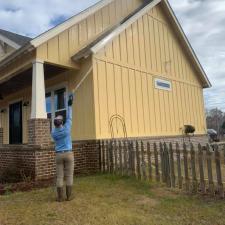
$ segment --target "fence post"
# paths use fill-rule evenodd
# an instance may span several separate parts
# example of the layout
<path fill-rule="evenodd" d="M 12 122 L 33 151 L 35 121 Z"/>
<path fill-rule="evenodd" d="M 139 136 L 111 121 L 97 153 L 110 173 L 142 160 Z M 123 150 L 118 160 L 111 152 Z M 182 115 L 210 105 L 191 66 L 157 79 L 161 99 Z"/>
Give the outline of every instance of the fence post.
<path fill-rule="evenodd" d="M 119 166 L 120 174 L 122 175 L 123 174 L 122 163 L 122 145 L 120 140 L 119 142 Z"/>
<path fill-rule="evenodd" d="M 160 180 L 159 168 L 158 155 L 157 145 L 158 144 L 154 143 L 154 151 L 155 165 L 155 169 L 156 181 L 159 182 Z"/>
<path fill-rule="evenodd" d="M 114 163 L 115 161 L 114 166 L 114 173 L 117 173 L 118 171 L 118 147 L 116 139 L 114 142 Z"/>
<path fill-rule="evenodd" d="M 185 181 L 185 186 L 187 193 L 189 190 L 189 178 L 188 163 L 188 156 L 187 147 L 185 143 L 183 145 L 183 149 L 184 165 Z"/>
<path fill-rule="evenodd" d="M 175 186 L 176 181 L 175 183 L 175 178 L 174 163 L 174 157 L 173 146 L 171 142 L 169 146 L 170 160 L 170 165 L 171 179 L 171 184 L 174 189 L 176 185 Z"/>
<path fill-rule="evenodd" d="M 141 145 L 141 154 L 142 158 L 141 156 L 142 162 L 142 166 L 141 164 L 142 172 L 142 176 L 145 181 L 146 179 L 146 168 L 145 155 L 144 144 L 142 140 Z"/>
<path fill-rule="evenodd" d="M 109 162 L 110 166 L 109 169 L 110 167 L 110 173 L 113 173 L 113 167 L 114 169 L 113 162 L 113 143 L 114 142 L 110 141 L 109 150 L 109 156 L 110 164 Z"/>
<path fill-rule="evenodd" d="M 130 150 L 129 155 L 130 161 L 129 159 L 130 163 L 130 174 L 131 176 L 135 176 L 134 160 L 134 146 L 132 140 L 130 143 Z"/>
<path fill-rule="evenodd" d="M 197 183 L 198 185 L 196 173 L 195 158 L 196 158 L 195 155 L 195 151 L 194 146 L 191 142 L 191 163 L 192 179 L 192 189 L 193 193 L 197 193 L 197 187 L 198 189 L 197 185 L 198 187 Z"/>
<path fill-rule="evenodd" d="M 128 150 L 126 141 L 123 141 L 123 163 L 124 161 L 123 166 L 123 175 L 128 175 L 128 171 L 126 170 L 128 170 L 128 166 L 127 163 L 128 165 L 127 154 Z"/>
<path fill-rule="evenodd" d="M 161 176 L 162 182 L 166 183 L 164 182 L 166 182 L 165 169 L 165 159 L 164 154 L 163 145 L 160 141 L 160 155 L 161 169 Z"/>
<path fill-rule="evenodd" d="M 171 187 L 171 183 L 170 168 L 170 164 L 169 153 L 168 148 L 166 143 L 164 143 L 164 172 L 166 183 L 168 187 Z"/>
<path fill-rule="evenodd" d="M 182 178 L 181 165 L 180 150 L 179 144 L 177 142 L 176 144 L 176 149 L 177 163 L 178 178 L 178 185 L 179 189 L 182 189 Z"/>
<path fill-rule="evenodd" d="M 207 146 L 207 164 L 208 176 L 209 190 L 210 194 L 214 196 L 215 195 L 214 186 L 213 178 L 212 169 L 212 154 L 210 150 L 210 146 L 208 144 Z"/>
<path fill-rule="evenodd" d="M 221 198 L 224 198 L 224 192 L 222 178 L 221 168 L 220 153 L 218 147 L 218 145 L 216 145 L 215 148 L 215 162 L 216 166 L 217 182 L 217 186 L 219 194 Z"/>
<path fill-rule="evenodd" d="M 105 141 L 105 171 L 108 172 L 108 141 Z"/>
<path fill-rule="evenodd" d="M 102 141 L 99 141 L 99 167 L 101 173 L 103 171 L 102 166 Z"/>
<path fill-rule="evenodd" d="M 200 189 L 203 195 L 204 194 L 206 193 L 205 183 L 204 172 L 203 158 L 203 154 L 202 147 L 199 143 L 198 148 L 198 160 L 199 166 L 200 182 Z"/>
<path fill-rule="evenodd" d="M 140 160 L 139 145 L 137 140 L 136 143 L 136 158 L 137 172 L 137 178 L 140 179 L 141 179 L 141 171 L 140 164 Z"/>
<path fill-rule="evenodd" d="M 148 162 L 148 175 L 150 182 L 152 179 L 152 170 L 151 155 L 150 144 L 151 143 L 147 142 L 147 148 Z"/>
<path fill-rule="evenodd" d="M 132 176 L 133 175 L 132 170 L 132 144 L 130 140 L 128 143 L 128 176 Z"/>
<path fill-rule="evenodd" d="M 224 143 L 223 148 L 224 160 L 224 166 L 225 164 L 225 145 Z"/>
<path fill-rule="evenodd" d="M 105 149 L 106 151 L 105 147 L 106 149 L 105 143 L 103 140 L 102 145 L 102 152 L 103 158 L 102 156 L 103 164 L 103 173 L 107 172 L 106 171 L 106 157 L 105 156 L 106 152 Z"/>

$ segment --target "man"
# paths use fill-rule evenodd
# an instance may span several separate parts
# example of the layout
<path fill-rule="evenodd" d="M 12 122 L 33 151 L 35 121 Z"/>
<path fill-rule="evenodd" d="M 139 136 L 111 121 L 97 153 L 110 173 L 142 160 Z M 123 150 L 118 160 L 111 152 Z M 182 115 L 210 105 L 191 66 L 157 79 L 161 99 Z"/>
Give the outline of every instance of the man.
<path fill-rule="evenodd" d="M 67 123 L 63 124 L 63 117 L 61 116 L 57 116 L 54 120 L 55 129 L 52 132 L 52 139 L 53 137 L 55 143 L 56 159 L 56 165 L 57 187 L 57 201 L 62 202 L 64 199 L 63 186 L 64 182 L 64 178 L 65 176 L 66 186 L 66 200 L 68 201 L 72 200 L 72 188 L 73 184 L 74 166 L 74 156 L 72 150 L 71 132 L 72 120 L 72 111 L 73 97 L 72 94 L 69 98 L 68 105 L 68 110 L 66 122 Z"/>

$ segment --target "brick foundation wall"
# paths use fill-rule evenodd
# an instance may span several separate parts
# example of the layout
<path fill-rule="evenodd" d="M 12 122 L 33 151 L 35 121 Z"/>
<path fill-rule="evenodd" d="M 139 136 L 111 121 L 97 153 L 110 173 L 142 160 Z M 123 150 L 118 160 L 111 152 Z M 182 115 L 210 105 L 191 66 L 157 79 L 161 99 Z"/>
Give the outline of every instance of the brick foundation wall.
<path fill-rule="evenodd" d="M 12 146 L 6 145 L 8 146 L 0 146 L 0 171 L 2 172 L 6 171 L 11 168 L 17 169 L 19 173 L 22 169 L 26 174 L 31 175 L 33 179 L 38 180 L 45 180 L 54 178 L 56 170 L 55 167 L 55 155 L 54 146 L 49 146 L 45 148 L 40 148 L 32 147 L 28 145 Z M 73 148 L 75 163 L 75 176 L 82 175 L 91 174 L 99 172 L 99 150 L 100 146 L 98 141 L 81 141 L 73 143 Z"/>
<path fill-rule="evenodd" d="M 27 174 L 31 174 L 33 179 L 38 180 L 42 180 L 54 178 L 56 170 L 55 167 L 55 153 L 53 145 L 45 147 L 26 145 L 14 146 L 0 146 L 0 172 L 7 170 L 9 168 L 15 168 L 19 170 L 24 170 Z M 99 172 L 99 154 L 100 142 L 96 140 L 91 141 L 80 141 L 73 143 L 73 148 L 75 163 L 75 175 L 80 175 L 91 174 Z M 148 141 L 153 144 L 155 142 L 157 143 L 162 142 L 170 143 L 169 142 L 175 143 L 177 142 L 181 144 L 185 141 L 185 143 L 190 143 L 188 138 L 184 138 L 184 140 L 182 136 L 173 136 L 169 137 L 155 137 L 133 138 L 130 140 L 141 140 Z M 197 135 L 191 138 L 192 143 L 196 144 L 201 143 L 202 145 L 206 144 L 208 140 L 206 135 Z"/>
<path fill-rule="evenodd" d="M 26 146 L 12 146 L 6 145 L 8 146 L 1 146 L 0 149 L 0 175 L 8 171 L 17 170 L 15 174 L 19 174 L 23 171 L 26 175 L 32 176 L 30 177 L 34 178 L 35 170 L 35 150 Z"/>
<path fill-rule="evenodd" d="M 50 124 L 50 120 L 48 119 L 30 119 L 28 122 L 28 144 L 31 145 L 35 146 L 46 147 L 50 145 L 51 143 L 51 139 Z"/>
<path fill-rule="evenodd" d="M 3 145 L 3 128 L 0 128 L 0 146 Z"/>

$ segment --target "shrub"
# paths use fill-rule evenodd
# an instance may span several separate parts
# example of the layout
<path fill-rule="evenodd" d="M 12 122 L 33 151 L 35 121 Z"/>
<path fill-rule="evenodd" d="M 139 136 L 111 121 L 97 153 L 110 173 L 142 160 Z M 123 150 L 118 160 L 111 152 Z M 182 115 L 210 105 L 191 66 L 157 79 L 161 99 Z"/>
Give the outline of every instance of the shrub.
<path fill-rule="evenodd" d="M 184 127 L 184 131 L 186 135 L 191 134 L 193 134 L 195 131 L 195 127 L 191 125 L 185 125 Z"/>
<path fill-rule="evenodd" d="M 6 169 L 2 172 L 1 171 L 0 178 L 0 183 L 4 184 L 5 183 L 16 183 L 21 181 L 22 179 L 20 172 L 18 169 L 19 168 L 14 167 L 10 167 Z"/>

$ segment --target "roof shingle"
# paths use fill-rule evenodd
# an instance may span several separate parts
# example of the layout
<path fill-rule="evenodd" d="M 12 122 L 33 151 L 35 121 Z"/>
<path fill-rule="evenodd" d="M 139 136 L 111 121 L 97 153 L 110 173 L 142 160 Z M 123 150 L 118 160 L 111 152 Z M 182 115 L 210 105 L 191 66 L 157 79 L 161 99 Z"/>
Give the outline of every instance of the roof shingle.
<path fill-rule="evenodd" d="M 27 42 L 31 40 L 31 38 L 29 37 L 20 35 L 15 33 L 0 29 L 0 35 L 1 35 L 7 38 L 12 41 L 21 46 L 25 45 Z"/>

